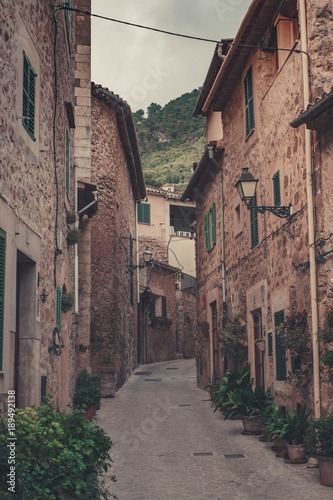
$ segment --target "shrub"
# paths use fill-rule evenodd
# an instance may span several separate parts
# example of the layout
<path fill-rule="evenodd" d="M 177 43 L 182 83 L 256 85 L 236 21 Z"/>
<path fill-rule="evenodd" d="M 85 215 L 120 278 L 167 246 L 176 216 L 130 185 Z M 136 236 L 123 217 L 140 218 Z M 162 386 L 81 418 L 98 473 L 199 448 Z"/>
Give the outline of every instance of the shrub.
<path fill-rule="evenodd" d="M 62 312 L 66 312 L 72 308 L 74 304 L 74 294 L 72 293 L 65 293 L 67 294 L 62 294 L 61 300 L 62 298 L 61 306 Z"/>
<path fill-rule="evenodd" d="M 109 452 L 113 444 L 102 428 L 86 420 L 81 410 L 75 410 L 71 413 L 67 414 L 55 410 L 49 397 L 46 402 L 37 407 L 16 410 L 15 421 L 15 438 L 16 482 L 15 495 L 8 496 L 7 486 L 8 458 L 9 453 L 7 428 L 4 419 L 1 420 L 0 437 L 0 498 L 5 499 L 35 500 L 82 499 L 98 500 L 110 498 L 110 494 L 105 488 L 100 476 L 110 468 L 112 462 Z"/>
<path fill-rule="evenodd" d="M 80 235 L 80 230 L 75 228 L 71 229 L 70 229 L 67 234 L 67 241 L 68 245 L 73 245 L 77 243 L 78 243 Z"/>
<path fill-rule="evenodd" d="M 250 389 L 252 386 L 253 379 L 251 379 L 250 372 L 250 365 L 242 365 L 240 369 L 228 370 L 226 371 L 225 376 L 210 383 L 205 387 L 210 389 L 212 401 L 215 405 L 215 412 L 218 408 L 222 409 L 221 408 L 228 398 L 228 394 L 232 391 L 236 389 Z"/>
<path fill-rule="evenodd" d="M 322 417 L 318 419 L 313 421 L 310 425 L 306 436 L 306 440 L 310 453 L 315 456 L 333 457 L 333 412 L 326 417 Z"/>
<path fill-rule="evenodd" d="M 86 409 L 93 406 L 97 409 L 101 408 L 100 407 L 101 396 L 100 387 L 100 379 L 98 375 L 93 375 L 89 374 L 86 370 L 82 370 L 77 379 L 75 389 L 73 401 L 75 407 L 82 409 Z"/>

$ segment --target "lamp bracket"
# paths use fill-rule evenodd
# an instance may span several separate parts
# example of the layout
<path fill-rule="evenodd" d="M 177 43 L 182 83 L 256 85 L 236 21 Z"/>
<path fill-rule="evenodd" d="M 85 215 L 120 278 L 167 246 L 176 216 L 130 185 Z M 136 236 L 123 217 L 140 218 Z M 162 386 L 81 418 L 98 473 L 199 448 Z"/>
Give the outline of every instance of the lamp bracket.
<path fill-rule="evenodd" d="M 247 208 L 250 210 L 254 210 L 259 213 L 263 214 L 266 212 L 270 212 L 274 214 L 276 216 L 280 218 L 285 218 L 290 220 L 292 216 L 291 209 L 291 204 L 288 206 L 252 206 L 249 204 L 247 204 Z"/>
<path fill-rule="evenodd" d="M 143 265 L 131 265 L 127 264 L 126 268 L 127 268 L 126 272 L 129 273 L 131 271 L 133 271 L 137 269 L 141 269 L 147 266 Z"/>

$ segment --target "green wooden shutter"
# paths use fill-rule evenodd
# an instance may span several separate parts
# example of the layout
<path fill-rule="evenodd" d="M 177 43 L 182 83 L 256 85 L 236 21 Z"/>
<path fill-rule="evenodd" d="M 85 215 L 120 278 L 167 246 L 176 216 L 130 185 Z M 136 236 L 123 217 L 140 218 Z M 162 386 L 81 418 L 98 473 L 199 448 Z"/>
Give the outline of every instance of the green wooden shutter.
<path fill-rule="evenodd" d="M 69 194 L 70 176 L 70 141 L 68 129 L 66 129 L 66 194 L 69 199 Z"/>
<path fill-rule="evenodd" d="M 245 106 L 246 130 L 246 137 L 251 131 L 255 127 L 254 109 L 253 91 L 252 76 L 252 68 L 250 67 L 245 77 L 244 82 Z"/>
<path fill-rule="evenodd" d="M 279 170 L 273 177 L 273 186 L 274 202 L 274 206 L 280 206 L 281 204 L 280 182 Z"/>
<path fill-rule="evenodd" d="M 164 296 L 162 296 L 162 317 L 165 318 L 167 317 L 166 300 L 166 297 Z"/>
<path fill-rule="evenodd" d="M 275 339 L 276 361 L 276 380 L 281 381 L 285 381 L 287 376 L 286 363 L 286 353 L 279 336 L 276 332 L 277 328 L 283 323 L 284 319 L 284 310 L 280 310 L 274 314 L 275 329 Z"/>
<path fill-rule="evenodd" d="M 270 333 L 272 332 L 268 333 L 268 356 L 273 356 L 273 344 L 272 333 Z"/>
<path fill-rule="evenodd" d="M 150 305 L 149 314 L 150 312 L 150 318 L 156 317 L 155 316 L 155 295 L 153 294 L 152 293 L 151 297 L 149 305 Z"/>
<path fill-rule="evenodd" d="M 71 11 L 67 10 L 65 10 L 66 26 L 67 26 L 68 34 L 70 34 L 70 17 Z M 66 7 L 70 7 L 70 0 L 65 0 L 64 5 Z"/>
<path fill-rule="evenodd" d="M 134 274 L 133 269 L 133 241 L 131 233 L 130 235 L 130 303 L 133 307 L 134 303 L 134 295 L 133 278 Z"/>
<path fill-rule="evenodd" d="M 56 292 L 56 326 L 59 332 L 61 331 L 61 308 L 62 296 L 62 292 L 60 287 L 57 287 Z"/>
<path fill-rule="evenodd" d="M 250 219 L 251 239 L 251 249 L 255 248 L 258 244 L 259 243 L 258 230 L 258 215 L 257 210 L 252 210 L 251 208 L 250 213 Z M 250 206 L 255 207 L 257 206 L 256 195 L 255 196 L 250 202 Z"/>
<path fill-rule="evenodd" d="M 23 53 L 23 95 L 22 116 L 23 114 L 22 122 L 23 126 L 33 141 L 36 141 L 34 133 L 35 125 L 35 82 L 36 74 L 33 69 L 24 51 Z"/>
<path fill-rule="evenodd" d="M 142 204 L 138 204 L 138 221 L 139 223 L 143 223 L 150 224 L 150 204 L 144 204 L 140 203 Z"/>
<path fill-rule="evenodd" d="M 6 233 L 0 229 L 0 371 L 2 370 L 3 350 L 3 341 L 4 319 L 4 304 L 5 282 L 5 261 L 6 239 Z"/>
<path fill-rule="evenodd" d="M 206 247 L 206 251 L 209 252 L 210 248 L 210 239 L 209 222 L 209 212 L 207 212 L 205 216 L 205 235 Z"/>
<path fill-rule="evenodd" d="M 215 203 L 214 201 L 211 208 L 212 224 L 212 244 L 215 245 L 216 243 L 216 210 Z"/>

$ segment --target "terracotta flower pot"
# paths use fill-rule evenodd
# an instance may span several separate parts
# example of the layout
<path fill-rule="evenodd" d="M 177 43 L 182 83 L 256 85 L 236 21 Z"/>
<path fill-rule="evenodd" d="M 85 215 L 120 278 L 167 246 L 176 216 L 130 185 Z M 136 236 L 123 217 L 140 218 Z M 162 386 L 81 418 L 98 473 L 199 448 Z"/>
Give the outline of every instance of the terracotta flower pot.
<path fill-rule="evenodd" d="M 262 432 L 262 421 L 261 417 L 248 417 L 244 416 L 242 420 L 244 428 L 244 432 L 248 434 L 254 434 L 254 435 L 263 433 Z"/>
<path fill-rule="evenodd" d="M 325 486 L 333 486 L 333 457 L 320 457 L 319 455 L 318 459 L 318 463 L 320 476 L 321 483 Z"/>
<path fill-rule="evenodd" d="M 96 413 L 96 408 L 95 406 L 91 406 L 91 407 L 87 409 L 85 415 L 87 419 L 87 420 L 91 421 L 93 417 Z"/>
<path fill-rule="evenodd" d="M 305 446 L 304 444 L 298 445 L 291 444 L 287 444 L 288 455 L 290 462 L 295 463 L 304 463 L 305 461 Z"/>
<path fill-rule="evenodd" d="M 265 352 L 265 343 L 264 341 L 262 342 L 258 342 L 255 344 L 259 351 L 263 352 L 264 350 Z"/>

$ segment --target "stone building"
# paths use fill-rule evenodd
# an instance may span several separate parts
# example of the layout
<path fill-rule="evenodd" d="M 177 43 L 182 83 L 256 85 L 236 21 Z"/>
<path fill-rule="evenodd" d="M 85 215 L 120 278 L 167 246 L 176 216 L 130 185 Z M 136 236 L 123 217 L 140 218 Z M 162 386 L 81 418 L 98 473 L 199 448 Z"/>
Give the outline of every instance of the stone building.
<path fill-rule="evenodd" d="M 223 40 L 217 46 L 194 113 L 207 116 L 207 148 L 182 197 L 197 201 L 197 256 L 198 320 L 201 325 L 208 323 L 210 331 L 199 337 L 197 363 L 199 383 L 203 388 L 208 380 L 223 373 L 225 366 L 220 354 L 219 341 L 223 324 L 238 314 L 240 324 L 246 325 L 248 356 L 255 384 L 271 388 L 279 405 L 295 409 L 297 403 L 306 403 L 318 415 L 332 408 L 332 380 L 320 358 L 326 347 L 317 341 L 317 330 L 326 326 L 326 310 L 331 304 L 332 268 L 331 261 L 332 243 L 330 198 L 332 155 L 332 67 L 328 60 L 333 41 L 332 5 L 326 0 L 305 4 L 304 0 L 276 1 L 254 0 L 251 5 L 232 44 Z M 308 344 L 311 354 L 310 359 L 299 358 L 297 367 L 289 353 L 284 350 L 276 330 L 288 313 L 293 302 L 297 312 L 306 311 L 308 327 L 311 336 Z M 241 200 L 235 186 L 245 166 L 258 182 L 256 198 L 251 200 L 250 211 Z M 259 337 L 265 341 L 265 352 L 259 352 L 255 342 Z M 265 207 L 259 212 L 255 207 Z"/>
<path fill-rule="evenodd" d="M 130 106 L 118 96 L 99 85 L 92 84 L 92 174 L 98 188 L 98 212 L 92 220 L 91 227 L 91 360 L 92 369 L 100 375 L 102 383 L 102 394 L 106 396 L 111 395 L 125 382 L 137 365 L 137 309 L 138 297 L 137 274 L 134 269 L 137 262 L 137 241 L 136 204 L 146 197 L 146 192 L 134 126 Z"/>
<path fill-rule="evenodd" d="M 164 186 L 160 188 L 147 186 L 147 199 L 137 206 L 138 236 L 139 252 L 140 258 L 147 246 L 152 254 L 152 263 L 148 270 L 142 270 L 140 276 L 140 314 L 138 335 L 139 359 L 140 363 L 164 361 L 173 359 L 194 357 L 194 342 L 196 323 L 195 296 L 196 288 L 195 253 L 195 207 L 193 202 L 181 202 L 180 195 L 173 186 Z"/>
<path fill-rule="evenodd" d="M 52 3 L 39 0 L 5 0 L 0 7 L 2 21 L 0 51 L 2 66 L 1 106 L 0 201 L 0 410 L 6 411 L 5 403 L 7 391 L 14 388 L 16 395 L 16 406 L 23 407 L 40 402 L 42 396 L 52 392 L 57 403 L 63 406 L 71 402 L 74 386 L 75 358 L 75 327 L 71 311 L 62 312 L 62 295 L 74 293 L 74 248 L 66 241 L 70 227 L 65 218 L 74 206 L 74 73 L 75 31 L 73 14 L 54 7 Z"/>

